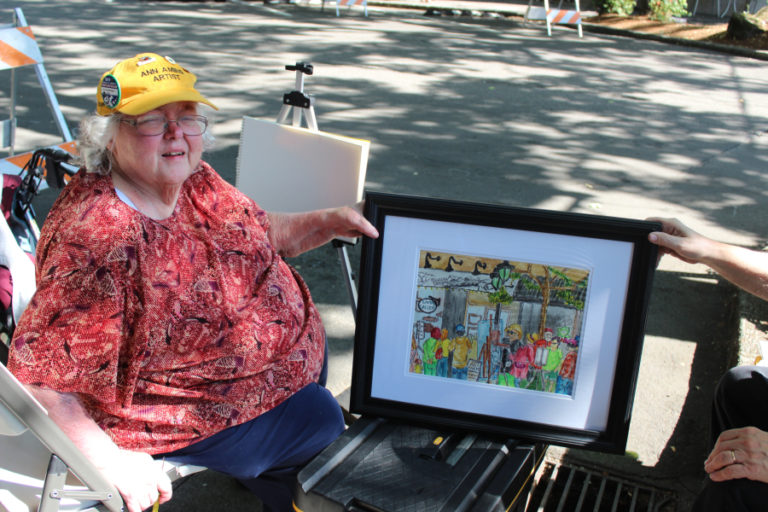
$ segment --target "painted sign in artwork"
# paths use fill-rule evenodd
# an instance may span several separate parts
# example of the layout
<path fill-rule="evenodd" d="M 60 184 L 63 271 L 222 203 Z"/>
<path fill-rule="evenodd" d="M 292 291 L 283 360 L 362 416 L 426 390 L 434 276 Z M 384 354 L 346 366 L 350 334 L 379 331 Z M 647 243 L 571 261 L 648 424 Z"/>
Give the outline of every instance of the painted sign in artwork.
<path fill-rule="evenodd" d="M 437 378 L 457 379 L 513 388 L 572 396 L 577 376 L 577 362 L 590 272 L 584 269 L 533 262 L 507 260 L 435 251 L 420 250 L 409 366 L 409 372 Z"/>

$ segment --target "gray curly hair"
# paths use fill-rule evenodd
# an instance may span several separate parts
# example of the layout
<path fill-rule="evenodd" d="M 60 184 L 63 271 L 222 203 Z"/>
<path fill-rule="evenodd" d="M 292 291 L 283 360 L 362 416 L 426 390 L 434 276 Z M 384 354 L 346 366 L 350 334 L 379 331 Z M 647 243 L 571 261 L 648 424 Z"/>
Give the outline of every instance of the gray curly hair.
<path fill-rule="evenodd" d="M 117 113 L 109 116 L 103 116 L 96 114 L 89 115 L 80 122 L 77 143 L 79 155 L 76 163 L 80 166 L 85 167 L 86 171 L 106 175 L 110 175 L 114 163 L 112 152 L 107 148 L 116 135 L 119 124 L 124 118 L 122 114 Z M 215 144 L 215 139 L 209 127 L 203 134 L 203 150 L 210 150 Z M 210 114 L 205 112 L 206 116 L 210 118 Z"/>

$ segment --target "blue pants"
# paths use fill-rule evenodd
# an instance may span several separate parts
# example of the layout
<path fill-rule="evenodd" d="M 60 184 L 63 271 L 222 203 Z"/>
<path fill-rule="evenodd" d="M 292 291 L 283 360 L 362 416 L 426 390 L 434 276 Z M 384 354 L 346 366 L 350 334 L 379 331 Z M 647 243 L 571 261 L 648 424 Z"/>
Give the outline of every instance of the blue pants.
<path fill-rule="evenodd" d="M 275 408 L 246 423 L 229 428 L 199 442 L 173 452 L 156 456 L 179 462 L 204 466 L 236 478 L 260 498 L 266 510 L 280 512 L 292 510 L 292 498 L 297 473 L 302 466 L 339 436 L 344 431 L 344 422 L 339 404 L 328 390 L 318 383 L 311 383 Z M 321 374 L 321 383 L 326 381 Z"/>
<path fill-rule="evenodd" d="M 437 376 L 447 377 L 448 371 L 448 360 L 447 356 L 437 360 Z"/>
<path fill-rule="evenodd" d="M 466 366 L 463 368 L 455 368 L 455 366 L 452 370 L 452 377 L 456 379 L 466 380 L 468 375 L 468 369 Z"/>

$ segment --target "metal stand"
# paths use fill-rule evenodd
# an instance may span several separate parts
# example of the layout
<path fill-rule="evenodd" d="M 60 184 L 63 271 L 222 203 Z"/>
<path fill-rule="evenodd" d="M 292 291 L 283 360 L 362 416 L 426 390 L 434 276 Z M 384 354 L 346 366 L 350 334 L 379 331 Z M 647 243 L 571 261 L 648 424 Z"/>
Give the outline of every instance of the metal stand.
<path fill-rule="evenodd" d="M 285 65 L 286 70 L 296 71 L 295 90 L 285 94 L 283 98 L 283 105 L 277 119 L 277 123 L 281 124 L 285 124 L 289 114 L 293 108 L 292 126 L 301 127 L 302 116 L 306 117 L 307 127 L 313 131 L 318 131 L 318 128 L 314 111 L 314 99 L 303 92 L 304 84 L 304 74 L 313 75 L 313 66 L 308 63 L 298 62 L 294 65 Z"/>
<path fill-rule="evenodd" d="M 301 127 L 303 117 L 309 130 L 318 131 L 317 123 L 314 108 L 314 98 L 304 93 L 304 74 L 313 75 L 313 67 L 310 63 L 298 62 L 294 65 L 285 65 L 286 70 L 296 72 L 295 90 L 284 94 L 282 107 L 276 121 L 279 124 L 288 124 L 287 121 L 292 110 L 292 120 L 290 124 L 296 127 Z M 337 251 L 348 292 L 353 316 L 356 317 L 357 303 L 357 292 L 353 274 L 351 270 L 347 249 L 348 242 L 334 238 L 332 242 Z"/>

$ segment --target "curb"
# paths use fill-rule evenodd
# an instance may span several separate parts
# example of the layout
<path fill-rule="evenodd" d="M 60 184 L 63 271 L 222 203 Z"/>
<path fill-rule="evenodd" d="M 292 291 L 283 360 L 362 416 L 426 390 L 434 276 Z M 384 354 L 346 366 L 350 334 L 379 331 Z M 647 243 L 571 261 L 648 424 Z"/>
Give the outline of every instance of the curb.
<path fill-rule="evenodd" d="M 643 33 L 636 32 L 593 24 L 587 22 L 582 24 L 584 30 L 594 33 L 627 37 L 639 39 L 650 40 L 682 46 L 691 47 L 731 54 L 737 56 L 745 57 L 768 61 L 768 51 L 755 50 L 747 48 L 703 41 L 677 38 L 655 34 Z"/>

